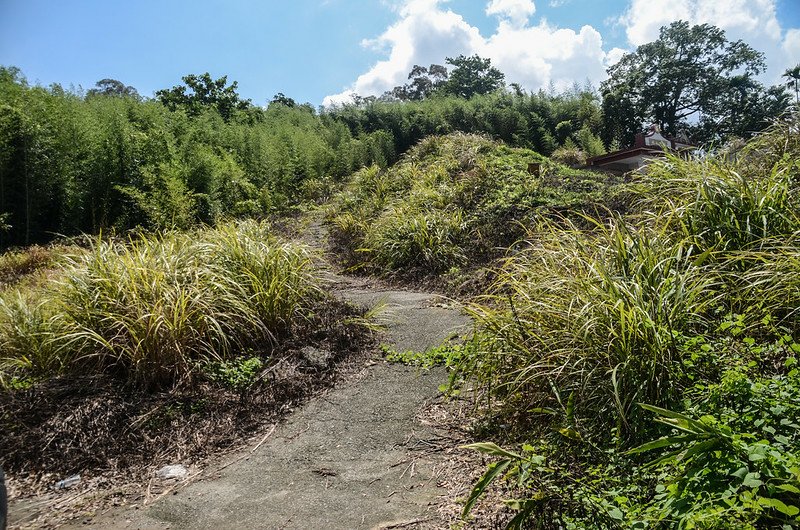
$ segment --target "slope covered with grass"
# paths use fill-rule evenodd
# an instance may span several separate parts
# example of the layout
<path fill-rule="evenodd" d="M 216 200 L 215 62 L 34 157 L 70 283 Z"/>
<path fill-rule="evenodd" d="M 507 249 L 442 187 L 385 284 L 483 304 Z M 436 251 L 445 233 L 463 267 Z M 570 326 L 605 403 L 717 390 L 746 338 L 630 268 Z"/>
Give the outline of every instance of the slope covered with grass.
<path fill-rule="evenodd" d="M 76 248 L 56 261 L 45 281 L 22 282 L 0 293 L 0 431 L 0 451 L 5 469 L 37 478 L 52 473 L 87 473 L 91 476 L 112 470 L 133 468 L 131 473 L 145 475 L 149 467 L 192 455 L 198 457 L 224 447 L 331 382 L 340 364 L 364 345 L 369 336 L 349 317 L 358 317 L 354 310 L 333 298 L 312 263 L 309 250 L 274 236 L 268 224 L 248 221 L 208 229 L 141 236 L 119 241 L 97 240 L 87 249 Z"/>
<path fill-rule="evenodd" d="M 576 170 L 553 162 L 528 149 L 512 148 L 479 135 L 455 133 L 450 135 L 429 137 L 408 151 L 399 163 L 386 170 L 373 166 L 357 172 L 344 190 L 334 198 L 328 217 L 335 237 L 344 251 L 349 265 L 365 267 L 373 272 L 413 275 L 439 273 L 485 262 L 499 255 L 525 233 L 524 226 L 533 220 L 568 212 L 595 212 L 606 207 L 616 207 L 615 195 L 621 179 L 602 174 Z"/>
<path fill-rule="evenodd" d="M 800 340 L 800 147 L 797 120 L 789 120 L 757 139 L 734 157 L 687 160 L 672 158 L 656 163 L 637 182 L 637 215 L 596 219 L 590 230 L 571 222 L 542 221 L 529 226 L 525 244 L 498 269 L 495 286 L 472 310 L 478 321 L 474 337 L 459 355 L 459 373 L 486 398 L 489 425 L 509 425 L 513 434 L 504 436 L 497 430 L 488 438 L 521 444 L 519 453 L 504 452 L 492 444 L 475 447 L 498 457 L 474 492 L 476 498 L 487 483 L 505 476 L 512 483 L 514 524 L 542 528 L 790 528 L 800 523 L 800 372 L 797 368 Z"/>

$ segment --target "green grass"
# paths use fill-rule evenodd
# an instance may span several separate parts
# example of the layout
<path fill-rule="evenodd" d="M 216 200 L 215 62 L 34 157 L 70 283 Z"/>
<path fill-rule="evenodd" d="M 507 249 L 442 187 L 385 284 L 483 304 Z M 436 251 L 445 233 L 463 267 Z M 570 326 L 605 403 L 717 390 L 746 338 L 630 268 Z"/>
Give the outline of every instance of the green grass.
<path fill-rule="evenodd" d="M 601 211 L 604 204 L 612 206 L 621 179 L 574 169 L 550 161 L 530 150 L 507 147 L 482 136 L 457 133 L 444 136 L 427 138 L 410 150 L 399 163 L 387 170 L 370 167 L 356 173 L 344 190 L 334 198 L 327 215 L 334 234 L 349 265 L 365 268 L 377 274 L 398 273 L 409 275 L 440 274 L 455 268 L 485 263 L 502 254 L 503 250 L 525 234 L 524 225 L 542 217 L 563 215 L 572 211 Z M 529 164 L 540 164 L 540 175 L 529 174 Z"/>
<path fill-rule="evenodd" d="M 533 224 L 522 242 L 496 271 L 497 281 L 488 294 L 470 307 L 477 321 L 474 339 L 467 343 L 455 369 L 484 399 L 488 422 L 512 425 L 506 441 L 522 443 L 521 451 L 509 452 L 487 444 L 472 447 L 498 457 L 477 484 L 465 513 L 492 482 L 507 477 L 515 499 L 507 503 L 517 515 L 510 527 L 571 528 L 789 528 L 800 524 L 800 430 L 794 409 L 800 382 L 796 366 L 800 345 L 800 146 L 796 120 L 781 124 L 755 140 L 734 159 L 682 160 L 674 157 L 655 163 L 634 184 L 637 205 L 632 216 L 546 220 Z"/>
<path fill-rule="evenodd" d="M 308 324 L 326 297 L 305 249 L 273 237 L 265 223 L 244 222 L 207 230 L 132 238 L 125 242 L 96 241 L 89 252 L 69 256 L 57 279 L 41 289 L 6 292 L 0 300 L 0 342 L 2 349 L 0 369 L 5 381 L 30 375 L 44 377 L 71 371 L 95 371 L 114 374 L 145 386 L 165 386 L 193 380 L 198 362 L 223 360 L 249 350 L 268 351 L 279 339 Z"/>

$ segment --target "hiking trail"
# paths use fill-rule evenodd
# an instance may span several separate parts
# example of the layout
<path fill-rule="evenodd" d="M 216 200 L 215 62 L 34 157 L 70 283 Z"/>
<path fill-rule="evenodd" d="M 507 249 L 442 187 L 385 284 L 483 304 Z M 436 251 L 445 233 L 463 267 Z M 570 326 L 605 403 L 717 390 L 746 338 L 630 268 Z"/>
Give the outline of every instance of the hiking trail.
<path fill-rule="evenodd" d="M 448 501 L 448 492 L 440 482 L 440 470 L 448 465 L 446 451 L 457 443 L 423 411 L 443 398 L 438 388 L 448 380 L 444 368 L 427 371 L 383 361 L 376 353 L 356 376 L 350 377 L 310 401 L 263 434 L 262 440 L 193 475 L 150 503 L 115 508 L 91 518 L 74 521 L 64 528 L 154 529 L 179 528 L 352 529 L 447 528 L 436 508 Z M 321 263 L 337 297 L 365 307 L 385 304 L 383 344 L 398 351 L 424 351 L 469 330 L 471 320 L 436 294 L 381 288 L 372 280 L 339 275 Z M 327 233 L 318 218 L 311 217 L 301 231 L 300 239 L 321 255 Z"/>

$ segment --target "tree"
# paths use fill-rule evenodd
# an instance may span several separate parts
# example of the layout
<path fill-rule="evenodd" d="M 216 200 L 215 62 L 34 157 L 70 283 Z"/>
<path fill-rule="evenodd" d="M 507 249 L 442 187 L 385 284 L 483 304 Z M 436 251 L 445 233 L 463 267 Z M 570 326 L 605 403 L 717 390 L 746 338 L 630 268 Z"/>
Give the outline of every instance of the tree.
<path fill-rule="evenodd" d="M 431 64 L 428 68 L 418 65 L 414 65 L 408 76 L 409 83 L 396 87 L 382 96 L 387 100 L 414 101 L 419 101 L 424 99 L 431 95 L 435 90 L 443 85 L 447 81 L 448 75 L 447 69 L 444 66 L 436 64 Z"/>
<path fill-rule="evenodd" d="M 181 108 L 191 115 L 196 115 L 206 108 L 215 108 L 225 121 L 229 121 L 236 110 L 246 110 L 251 104 L 249 99 L 245 100 L 241 99 L 236 91 L 238 83 L 235 81 L 226 87 L 227 75 L 214 81 L 208 72 L 201 75 L 191 74 L 183 77 L 184 85 L 177 85 L 169 89 L 163 89 L 156 92 L 156 98 L 164 105 L 171 110 Z"/>
<path fill-rule="evenodd" d="M 139 99 L 138 91 L 133 86 L 127 86 L 123 83 L 115 79 L 105 78 L 95 83 L 96 88 L 90 89 L 87 93 L 87 95 L 92 96 L 102 95 L 103 96 L 113 96 L 122 97 L 127 96 Z"/>
<path fill-rule="evenodd" d="M 767 88 L 753 79 L 734 78 L 727 92 L 727 97 L 721 100 L 723 107 L 713 113 L 703 116 L 698 123 L 689 127 L 692 137 L 716 143 L 722 143 L 734 137 L 741 138 L 748 138 L 768 127 L 773 120 L 785 112 L 790 103 L 790 96 L 782 85 Z"/>
<path fill-rule="evenodd" d="M 460 55 L 455 58 L 447 58 L 446 63 L 454 67 L 450 73 L 447 81 L 442 84 L 441 90 L 445 93 L 468 99 L 475 95 L 487 94 L 504 87 L 505 75 L 497 69 L 491 66 L 491 60 L 474 55 L 470 57 Z"/>
<path fill-rule="evenodd" d="M 731 105 L 725 103 L 733 91 L 740 97 L 748 98 L 757 91 L 759 85 L 753 82 L 753 77 L 762 72 L 765 67 L 763 54 L 741 41 L 728 41 L 723 30 L 708 24 L 690 26 L 688 22 L 679 21 L 661 28 L 659 37 L 656 41 L 639 46 L 635 52 L 627 54 L 615 65 L 608 69 L 609 78 L 601 87 L 604 100 L 604 109 L 623 112 L 606 115 L 607 127 L 628 135 L 630 131 L 640 129 L 646 121 L 659 123 L 668 134 L 674 134 L 686 127 L 688 118 L 719 121 L 731 113 Z M 616 137 L 621 143 L 627 143 L 632 139 Z"/>
<path fill-rule="evenodd" d="M 282 105 L 286 107 L 293 108 L 297 105 L 294 99 L 284 95 L 285 94 L 278 92 L 273 98 L 268 105 L 272 106 L 273 104 L 278 105 Z"/>
<path fill-rule="evenodd" d="M 796 103 L 800 106 L 800 63 L 794 67 L 786 70 L 782 77 L 786 77 L 788 81 L 786 84 L 787 87 L 794 90 L 796 98 Z"/>

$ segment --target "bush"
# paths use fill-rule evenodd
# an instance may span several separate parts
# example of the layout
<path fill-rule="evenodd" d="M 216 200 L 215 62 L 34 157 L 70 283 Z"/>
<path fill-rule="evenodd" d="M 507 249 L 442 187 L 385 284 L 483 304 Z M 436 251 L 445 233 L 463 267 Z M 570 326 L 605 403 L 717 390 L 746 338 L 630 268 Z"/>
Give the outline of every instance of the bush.
<path fill-rule="evenodd" d="M 198 360 L 222 361 L 246 350 L 264 350 L 294 328 L 305 325 L 324 295 L 305 249 L 276 240 L 265 223 L 243 222 L 211 230 L 138 237 L 123 243 L 97 241 L 89 253 L 72 256 L 57 282 L 28 299 L 13 293 L 6 294 L 1 303 L 0 340 L 4 344 L 2 366 L 5 373 L 27 372 L 52 375 L 61 371 L 85 370 L 112 373 L 146 386 L 163 386 L 191 380 Z"/>
<path fill-rule="evenodd" d="M 796 121 L 779 125 L 741 150 L 738 158 L 690 160 L 671 158 L 651 165 L 649 173 L 635 184 L 642 210 L 627 219 L 587 219 L 588 227 L 567 221 L 541 223 L 526 236 L 525 247 L 504 262 L 491 294 L 471 308 L 478 320 L 474 339 L 467 343 L 457 369 L 491 400 L 488 415 L 524 434 L 522 452 L 508 451 L 492 444 L 476 444 L 474 448 L 498 457 L 475 487 L 465 513 L 492 481 L 505 476 L 517 485 L 507 505 L 517 512 L 510 524 L 517 529 L 534 520 L 541 528 L 788 528 L 800 524 L 800 484 L 797 472 L 800 461 L 800 427 L 797 422 L 800 315 L 798 192 L 800 146 Z M 649 463 L 642 454 L 662 450 L 657 459 Z"/>
<path fill-rule="evenodd" d="M 549 163 L 532 150 L 510 148 L 478 135 L 455 133 L 447 136 L 427 138 L 408 151 L 401 162 L 384 171 L 374 166 L 356 173 L 343 191 L 335 197 L 328 214 L 333 234 L 342 245 L 352 265 L 365 266 L 374 272 L 417 274 L 424 268 L 431 273 L 440 273 L 456 266 L 480 264 L 497 256 L 524 234 L 524 225 L 536 218 L 566 211 L 602 210 L 601 204 L 609 200 L 619 182 L 596 174 L 572 170 L 558 164 Z M 535 163 L 544 167 L 537 177 L 529 172 L 529 165 Z"/>

